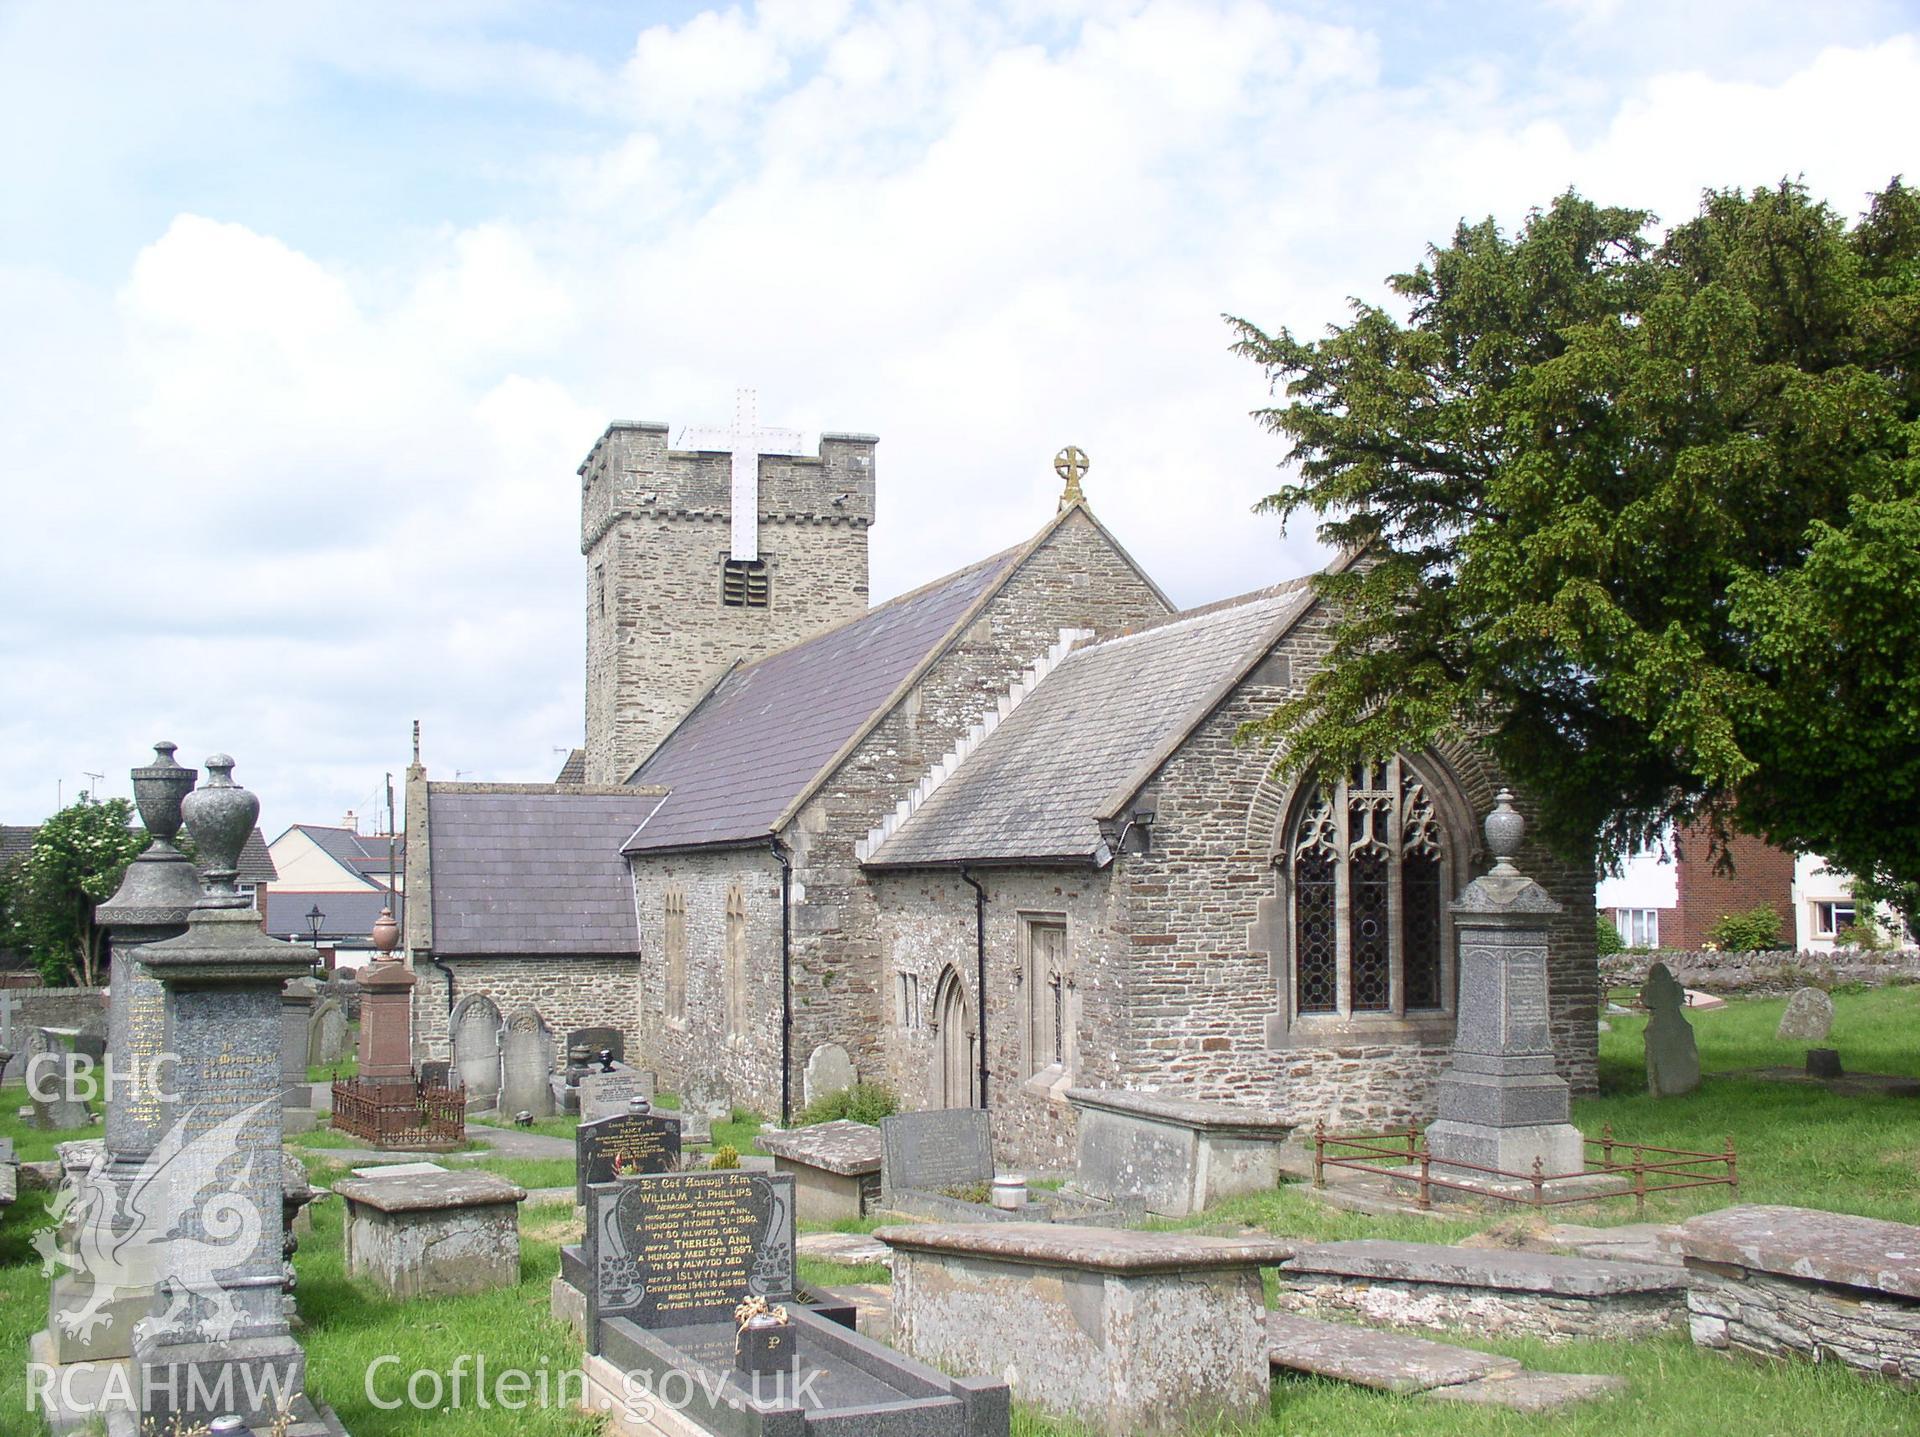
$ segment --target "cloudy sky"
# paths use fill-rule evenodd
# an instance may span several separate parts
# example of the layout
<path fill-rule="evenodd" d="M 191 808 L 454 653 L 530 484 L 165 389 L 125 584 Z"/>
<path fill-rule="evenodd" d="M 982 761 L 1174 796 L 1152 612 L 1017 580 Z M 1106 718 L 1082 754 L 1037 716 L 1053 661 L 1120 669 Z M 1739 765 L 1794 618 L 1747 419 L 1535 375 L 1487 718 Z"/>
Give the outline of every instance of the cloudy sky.
<path fill-rule="evenodd" d="M 1223 311 L 1314 333 L 1467 216 L 1512 223 L 1565 188 L 1683 218 L 1703 189 L 1797 176 L 1849 214 L 1896 171 L 1920 172 L 1920 15 L 1912 3 L 1578 0 L 1536 5 L 1023 1 L 992 5 L 793 0 L 712 10 L 683 4 L 409 3 L 91 5 L 0 3 L 0 822 L 35 822 L 101 771 L 114 794 L 155 737 L 234 754 L 270 829 L 371 809 L 384 772 L 402 769 L 415 716 L 434 776 L 543 780 L 581 734 L 582 577 L 575 468 L 609 418 L 721 422 L 739 385 L 757 387 L 764 422 L 880 434 L 874 596 L 885 597 L 1030 534 L 1053 510 L 1059 446 L 1086 448 L 1094 507 L 1180 603 L 1200 603 L 1297 573 L 1317 557 L 1313 536 L 1249 513 L 1283 456 L 1247 415 L 1265 396 L 1261 375 L 1228 353 Z"/>

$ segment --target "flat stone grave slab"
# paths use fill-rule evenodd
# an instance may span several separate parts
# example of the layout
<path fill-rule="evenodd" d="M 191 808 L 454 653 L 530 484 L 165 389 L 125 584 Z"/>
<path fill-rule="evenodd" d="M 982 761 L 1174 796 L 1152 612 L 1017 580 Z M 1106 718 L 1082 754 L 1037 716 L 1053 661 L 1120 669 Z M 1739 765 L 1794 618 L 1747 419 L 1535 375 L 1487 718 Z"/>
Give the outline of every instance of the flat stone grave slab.
<path fill-rule="evenodd" d="M 1003 1374 L 1017 1397 L 1112 1433 L 1176 1432 L 1191 1420 L 1248 1420 L 1267 1411 L 1268 1369 L 1261 1272 L 1290 1256 L 1292 1245 L 1268 1240 L 1138 1232 L 1048 1223 L 1014 1222 L 907 1226 L 882 1229 L 874 1235 L 893 1248 L 893 1340 L 903 1351 L 942 1369 Z"/>
<path fill-rule="evenodd" d="M 1524 1372 L 1428 1389 L 1420 1395 L 1426 1399 L 1496 1407 L 1524 1413 L 1554 1412 L 1581 1403 L 1621 1395 L 1629 1389 L 1626 1379 L 1619 1376 L 1549 1372 Z"/>
<path fill-rule="evenodd" d="M 759 1136 L 760 1147 L 773 1158 L 773 1171 L 793 1175 L 798 1216 L 802 1221 L 832 1222 L 865 1216 L 880 1201 L 883 1142 L 880 1128 L 844 1119 Z"/>
<path fill-rule="evenodd" d="M 1515 1359 L 1408 1336 L 1277 1311 L 1267 1314 L 1266 1329 L 1272 1366 L 1399 1394 L 1409 1394 L 1523 1371 Z"/>
<path fill-rule="evenodd" d="M 1065 1093 L 1077 1116 L 1077 1189 L 1097 1199 L 1166 1216 L 1189 1216 L 1225 1198 L 1273 1189 L 1279 1181 L 1282 1163 L 1281 1147 L 1296 1125 L 1272 1112 L 1223 1103 L 1202 1102 L 1177 1094 L 1071 1088 Z"/>
<path fill-rule="evenodd" d="M 1834 1077 L 1824 1077 L 1811 1074 L 1804 1068 L 1781 1065 L 1728 1071 L 1724 1076 L 1748 1078 L 1761 1081 L 1818 1086 L 1842 1096 L 1860 1096 L 1909 1098 L 1920 1097 L 1920 1079 L 1899 1075 L 1846 1072 Z"/>
<path fill-rule="evenodd" d="M 832 1232 L 801 1234 L 797 1240 L 798 1252 L 802 1255 L 853 1265 L 888 1261 L 892 1251 L 886 1244 L 870 1236 Z"/>
<path fill-rule="evenodd" d="M 437 1164 L 424 1162 L 407 1162 L 352 1168 L 353 1177 L 364 1179 L 414 1177 L 449 1172 L 447 1168 Z"/>
<path fill-rule="evenodd" d="M 345 1247 L 348 1274 L 366 1276 L 390 1296 L 405 1298 L 473 1293 L 516 1284 L 519 1278 L 518 1204 L 526 1199 L 526 1190 L 492 1173 L 467 1171 L 356 1178 L 336 1183 L 333 1190 L 347 1203 Z"/>
<path fill-rule="evenodd" d="M 1523 1334 L 1553 1341 L 1581 1338 L 1636 1339 L 1653 1336 L 1679 1323 L 1685 1311 L 1685 1275 L 1675 1267 L 1517 1251 L 1363 1239 L 1305 1247 L 1279 1271 L 1278 1307 L 1311 1315 L 1348 1315 L 1399 1328 Z"/>
<path fill-rule="evenodd" d="M 1744 1205 L 1702 1215 L 1679 1226 L 1679 1246 L 1689 1276 L 1688 1303 L 1691 1332 L 1695 1345 L 1770 1358 L 1836 1362 L 1909 1388 L 1920 1386 L 1920 1227 L 1829 1212 L 1780 1206 Z"/>

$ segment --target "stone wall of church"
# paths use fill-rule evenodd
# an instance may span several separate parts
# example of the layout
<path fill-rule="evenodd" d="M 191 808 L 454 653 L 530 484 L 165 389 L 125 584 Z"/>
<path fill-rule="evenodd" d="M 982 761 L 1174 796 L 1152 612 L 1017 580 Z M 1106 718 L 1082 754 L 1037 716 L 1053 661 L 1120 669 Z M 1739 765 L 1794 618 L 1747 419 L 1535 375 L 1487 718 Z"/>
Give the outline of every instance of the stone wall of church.
<path fill-rule="evenodd" d="M 821 1042 L 845 1045 L 861 1073 L 892 1073 L 887 1020 L 892 999 L 889 942 L 854 846 L 1012 685 L 1056 641 L 1062 628 L 1089 628 L 1106 637 L 1165 615 L 1168 606 L 1084 512 L 1074 511 L 1025 561 L 971 627 L 929 671 L 912 694 L 860 742 L 802 814 L 791 832 L 799 897 L 793 910 L 796 1062 Z M 925 1096 L 905 1087 L 899 1094 L 909 1106 L 928 1106 Z"/>
<path fill-rule="evenodd" d="M 1325 613 L 1314 611 L 1194 734 L 1157 774 L 1147 798 L 1157 812 L 1150 853 L 1120 858 L 1116 878 L 1127 900 L 1129 1024 L 1118 1066 L 1127 1087 L 1186 1087 L 1205 1098 L 1248 1101 L 1279 1108 L 1309 1125 L 1317 1119 L 1348 1128 L 1432 1118 L 1432 1086 L 1449 1055 L 1450 1036 L 1410 1026 L 1399 1035 L 1324 1033 L 1311 1038 L 1274 1032 L 1285 973 L 1270 948 L 1276 872 L 1271 856 L 1275 827 L 1292 807 L 1286 786 L 1268 777 L 1272 751 L 1234 741 L 1237 728 L 1297 691 L 1329 650 Z M 1598 992 L 1594 937 L 1592 864 L 1555 855 L 1529 839 L 1520 865 L 1566 907 L 1549 936 L 1551 1026 L 1559 1067 L 1578 1093 L 1596 1089 Z M 1469 871 L 1456 876 L 1456 888 L 1486 867 L 1477 823 L 1491 807 L 1501 778 L 1477 749 L 1428 756 L 1426 767 L 1449 774 L 1458 800 L 1454 817 Z"/>
<path fill-rule="evenodd" d="M 776 1117 L 780 1110 L 781 997 L 781 871 L 765 847 L 639 858 L 633 864 L 643 979 L 639 984 L 639 1050 L 665 1090 L 685 1092 L 691 1085 L 725 1093 L 732 1104 Z M 746 904 L 746 1032 L 729 1034 L 726 953 L 729 893 L 737 886 Z M 666 898 L 671 890 L 683 896 L 686 943 L 684 1018 L 670 1019 L 666 1010 Z M 799 1070 L 809 1050 L 796 1044 L 793 1102 L 799 1103 Z"/>
<path fill-rule="evenodd" d="M 490 998 L 504 1018 L 525 1005 L 537 1009 L 554 1034 L 556 1065 L 563 1065 L 565 1036 L 570 1030 L 603 1025 L 617 1026 L 632 1044 L 641 1030 L 641 963 L 637 957 L 616 955 L 585 957 L 537 955 L 524 957 L 450 958 L 443 960 L 454 976 L 454 1002 L 473 994 Z M 447 974 L 427 962 L 415 961 L 412 1003 L 415 1058 L 448 1058 L 449 1052 Z"/>
<path fill-rule="evenodd" d="M 989 897 L 986 912 L 988 1094 L 997 1159 L 1038 1170 L 1071 1168 L 1075 1160 L 1075 1123 L 1064 1095 L 1067 1085 L 1114 1086 L 1124 1077 L 1118 1062 L 1130 1018 L 1125 987 L 1128 944 L 1107 871 L 994 867 L 974 873 Z M 979 1011 L 975 892 L 952 872 L 924 871 L 874 875 L 891 997 L 886 1014 L 886 1080 L 914 1106 L 938 1106 L 954 1097 L 942 1091 L 943 1045 L 954 1038 L 937 1026 L 937 1000 L 944 981 L 960 981 L 977 1026 Z M 1059 1068 L 1043 1067 L 1033 1042 L 1034 1024 L 1051 1022 L 1051 992 L 1036 990 L 1026 977 L 1028 925 L 1036 920 L 1065 922 L 1067 991 L 1065 996 L 1069 1051 Z M 910 1010 L 901 1002 L 903 976 L 916 1003 Z"/>
<path fill-rule="evenodd" d="M 610 427 L 582 466 L 582 552 L 585 557 L 587 782 L 621 783 L 707 687 L 734 659 L 753 659 L 786 647 L 826 626 L 863 614 L 868 606 L 868 528 L 874 516 L 874 440 L 869 436 L 824 435 L 819 456 L 763 457 L 760 464 L 762 513 L 758 547 L 769 574 L 770 602 L 764 609 L 727 607 L 721 600 L 721 569 L 730 549 L 730 461 L 727 455 L 670 452 L 666 425 L 623 424 Z"/>

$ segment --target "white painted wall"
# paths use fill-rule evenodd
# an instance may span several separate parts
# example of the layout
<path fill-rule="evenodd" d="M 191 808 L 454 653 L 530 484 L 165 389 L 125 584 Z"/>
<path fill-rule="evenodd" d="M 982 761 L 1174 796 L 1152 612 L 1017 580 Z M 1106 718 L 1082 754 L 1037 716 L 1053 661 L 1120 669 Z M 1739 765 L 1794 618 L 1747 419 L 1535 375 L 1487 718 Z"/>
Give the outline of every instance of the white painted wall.
<path fill-rule="evenodd" d="M 340 864 L 300 829 L 290 829 L 268 847 L 279 877 L 272 886 L 282 891 L 337 892 L 371 891 L 384 886 L 370 882 Z"/>

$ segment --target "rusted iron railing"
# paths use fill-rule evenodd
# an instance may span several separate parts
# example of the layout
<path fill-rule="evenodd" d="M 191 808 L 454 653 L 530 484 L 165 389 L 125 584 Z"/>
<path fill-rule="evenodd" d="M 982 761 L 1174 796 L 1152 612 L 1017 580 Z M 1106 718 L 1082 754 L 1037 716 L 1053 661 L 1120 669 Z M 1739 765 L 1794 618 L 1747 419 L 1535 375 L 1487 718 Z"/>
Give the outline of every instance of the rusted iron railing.
<path fill-rule="evenodd" d="M 445 1087 L 422 1084 L 377 1084 L 362 1078 L 336 1078 L 332 1085 L 332 1128 L 383 1148 L 401 1149 L 457 1146 L 465 1141 L 466 1096 L 463 1086 Z"/>
<path fill-rule="evenodd" d="M 1608 1123 L 1599 1138 L 1582 1138 L 1586 1148 L 1600 1151 L 1597 1164 L 1588 1157 L 1579 1172 L 1549 1173 L 1537 1157 L 1528 1172 L 1516 1172 L 1450 1159 L 1436 1159 L 1425 1146 L 1417 1126 L 1374 1134 L 1330 1134 L 1317 1122 L 1314 1133 L 1313 1185 L 1324 1188 L 1327 1168 L 1370 1174 L 1415 1185 L 1417 1207 L 1429 1209 L 1435 1188 L 1539 1208 L 1632 1197 L 1641 1213 L 1650 1195 L 1700 1187 L 1727 1186 L 1736 1200 L 1739 1192 L 1738 1158 L 1731 1135 L 1719 1153 L 1619 1141 Z M 1590 1179 L 1618 1177 L 1623 1185 L 1611 1190 L 1593 1190 Z M 1550 1191 L 1552 1184 L 1582 1180 L 1581 1190 L 1569 1193 Z M 1475 1174 L 1481 1182 L 1459 1181 L 1447 1174 Z M 1631 1153 L 1629 1161 L 1618 1160 L 1622 1152 Z"/>

